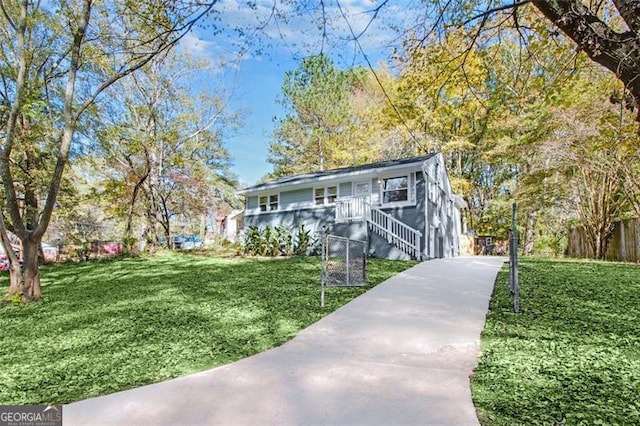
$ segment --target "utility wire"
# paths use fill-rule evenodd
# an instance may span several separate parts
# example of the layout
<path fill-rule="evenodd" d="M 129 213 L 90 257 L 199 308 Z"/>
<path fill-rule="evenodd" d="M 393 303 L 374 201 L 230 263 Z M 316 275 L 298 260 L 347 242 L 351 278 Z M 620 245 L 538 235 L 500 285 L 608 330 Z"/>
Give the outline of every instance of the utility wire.
<path fill-rule="evenodd" d="M 387 101 L 411 137 L 414 143 L 422 150 L 426 153 L 428 151 L 424 145 L 417 138 L 392 100 L 378 76 L 360 42 L 359 38 L 363 35 L 365 31 L 362 32 L 358 35 L 356 35 L 345 13 L 342 8 L 339 0 L 335 0 L 339 11 L 348 27 L 355 43 L 366 62 L 369 69 L 372 73 L 376 81 L 380 87 Z"/>

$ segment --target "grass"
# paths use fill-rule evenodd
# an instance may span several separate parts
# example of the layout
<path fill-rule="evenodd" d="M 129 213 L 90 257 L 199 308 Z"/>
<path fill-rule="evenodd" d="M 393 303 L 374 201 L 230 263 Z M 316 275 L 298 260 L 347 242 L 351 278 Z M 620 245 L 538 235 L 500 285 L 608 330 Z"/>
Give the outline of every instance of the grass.
<path fill-rule="evenodd" d="M 581 424 L 640 425 L 640 278 L 640 266 L 619 263 L 560 261 L 525 259 L 520 263 L 521 313 L 516 315 L 512 311 L 508 288 L 508 272 L 504 269 L 498 277 L 482 337 L 482 350 L 478 366 L 471 380 L 472 393 L 480 421 L 484 425 L 577 425 Z"/>
<path fill-rule="evenodd" d="M 409 267 L 415 263 L 372 259 L 368 266 L 368 287 L 328 288 L 325 309 L 319 307 L 319 280 L 320 266 L 318 257 L 270 260 L 226 259 L 194 254 L 166 253 L 161 256 L 52 266 L 42 268 L 44 302 L 22 305 L 5 305 L 0 307 L 0 404 L 66 403 L 156 382 L 231 362 L 282 344 L 303 329 L 383 280 Z M 0 291 L 6 291 L 6 274 L 0 283 Z"/>

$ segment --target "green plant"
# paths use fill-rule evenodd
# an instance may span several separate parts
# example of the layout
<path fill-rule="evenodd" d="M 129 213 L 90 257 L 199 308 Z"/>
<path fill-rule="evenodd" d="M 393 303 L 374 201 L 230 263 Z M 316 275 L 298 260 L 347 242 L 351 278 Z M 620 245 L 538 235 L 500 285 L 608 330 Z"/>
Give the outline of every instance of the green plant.
<path fill-rule="evenodd" d="M 123 238 L 123 252 L 127 254 L 135 254 L 136 250 L 136 245 L 138 241 L 138 239 L 134 237 L 127 237 Z"/>
<path fill-rule="evenodd" d="M 266 241 L 262 230 L 258 227 L 254 225 L 250 225 L 247 229 L 245 240 L 245 253 L 249 255 L 256 256 L 263 256 L 266 252 Z"/>
<path fill-rule="evenodd" d="M 245 239 L 245 253 L 254 256 L 268 256 L 273 257 L 281 255 L 284 256 L 291 256 L 293 252 L 293 236 L 291 231 L 287 228 L 282 226 L 258 228 L 255 224 L 248 227 Z"/>
<path fill-rule="evenodd" d="M 274 229 L 267 225 L 264 230 L 264 234 L 265 248 L 264 255 L 272 257 L 279 255 L 279 245 L 278 236 Z"/>
<path fill-rule="evenodd" d="M 640 342 L 640 324 L 635 318 L 640 301 L 640 267 L 632 264 L 545 260 L 524 257 L 520 264 L 521 314 L 513 314 L 508 287 L 508 270 L 503 270 L 498 277 L 481 339 L 483 349 L 471 382 L 472 394 L 481 422 L 488 425 L 579 424 L 640 424 Z"/>
<path fill-rule="evenodd" d="M 293 251 L 295 256 L 304 256 L 309 254 L 313 254 L 314 250 L 317 245 L 317 240 L 312 235 L 310 230 L 306 228 L 304 223 L 301 223 L 298 227 L 295 233 L 294 247 Z"/>
<path fill-rule="evenodd" d="M 24 303 L 21 296 L 18 294 L 11 295 L 7 295 L 5 294 L 2 298 L 2 302 L 10 304 L 15 305 L 23 304 Z"/>
<path fill-rule="evenodd" d="M 293 252 L 293 235 L 290 229 L 283 226 L 278 226 L 274 227 L 276 238 L 278 241 L 278 246 L 279 254 L 283 256 L 291 256 Z"/>

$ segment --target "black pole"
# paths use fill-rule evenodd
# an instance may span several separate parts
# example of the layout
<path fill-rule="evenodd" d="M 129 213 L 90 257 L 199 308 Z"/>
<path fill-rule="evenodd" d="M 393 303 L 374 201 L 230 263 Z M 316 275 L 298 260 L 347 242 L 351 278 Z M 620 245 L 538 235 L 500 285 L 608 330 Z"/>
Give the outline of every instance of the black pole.
<path fill-rule="evenodd" d="M 511 287 L 510 289 L 513 295 L 514 312 L 519 313 L 520 309 L 519 291 L 518 262 L 518 244 L 517 215 L 517 206 L 515 202 L 512 205 L 512 250 L 511 257 L 512 261 L 511 268 Z"/>

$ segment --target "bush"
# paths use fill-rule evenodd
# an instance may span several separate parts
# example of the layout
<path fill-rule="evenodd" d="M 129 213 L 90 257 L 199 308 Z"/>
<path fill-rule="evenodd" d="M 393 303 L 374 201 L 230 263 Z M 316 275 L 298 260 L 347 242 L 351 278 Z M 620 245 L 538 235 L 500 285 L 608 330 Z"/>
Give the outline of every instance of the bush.
<path fill-rule="evenodd" d="M 247 232 L 245 238 L 245 254 L 255 256 L 263 256 L 266 252 L 266 241 L 264 237 L 261 229 L 254 225 L 251 225 L 247 228 Z"/>
<path fill-rule="evenodd" d="M 311 231 L 305 227 L 304 222 L 297 228 L 294 249 L 294 254 L 298 256 L 304 256 L 308 254 L 315 254 L 318 242 L 318 240 L 312 236 Z"/>
<path fill-rule="evenodd" d="M 293 232 L 288 227 L 280 226 L 260 228 L 254 225 L 250 225 L 247 229 L 244 247 L 245 254 L 252 256 L 268 256 L 272 257 L 279 256 L 303 256 L 316 253 L 317 239 L 313 238 L 311 231 L 302 224 Z"/>

